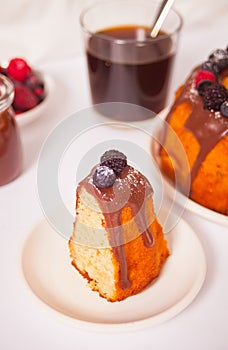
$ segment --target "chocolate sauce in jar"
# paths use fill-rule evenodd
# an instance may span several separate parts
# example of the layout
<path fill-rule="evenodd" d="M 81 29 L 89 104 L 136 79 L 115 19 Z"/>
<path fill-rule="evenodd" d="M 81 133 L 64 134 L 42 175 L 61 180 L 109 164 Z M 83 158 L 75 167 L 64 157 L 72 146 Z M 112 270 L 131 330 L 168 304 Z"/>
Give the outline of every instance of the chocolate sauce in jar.
<path fill-rule="evenodd" d="M 172 40 L 164 33 L 159 33 L 158 38 L 163 40 L 148 38 L 149 27 L 140 26 L 122 26 L 120 27 L 109 28 L 94 34 L 89 40 L 87 48 L 87 59 L 92 98 L 94 104 L 109 102 L 121 102 L 134 104 L 144 107 L 157 113 L 165 107 L 169 85 L 169 79 L 171 71 L 173 65 L 174 55 L 172 51 Z"/>
<path fill-rule="evenodd" d="M 14 112 L 11 105 L 13 98 L 13 85 L 11 81 L 4 76 L 0 75 L 0 186 L 4 185 L 10 182 L 16 178 L 21 172 L 22 168 L 22 154 L 21 143 L 19 133 L 15 119 Z"/>

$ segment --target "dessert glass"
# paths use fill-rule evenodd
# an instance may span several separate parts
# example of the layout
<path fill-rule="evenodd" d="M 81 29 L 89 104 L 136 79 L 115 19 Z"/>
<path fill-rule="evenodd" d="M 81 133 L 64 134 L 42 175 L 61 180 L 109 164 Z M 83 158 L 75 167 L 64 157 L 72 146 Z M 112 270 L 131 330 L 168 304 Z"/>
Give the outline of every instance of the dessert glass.
<path fill-rule="evenodd" d="M 95 4 L 84 11 L 80 17 L 80 21 L 84 39 L 92 102 L 96 105 L 104 103 L 115 102 L 128 103 L 143 107 L 157 113 L 166 106 L 174 63 L 176 54 L 179 35 L 182 25 L 182 19 L 176 11 L 171 10 L 165 20 L 158 36 L 152 39 L 149 35 L 149 29 L 159 8 L 160 4 L 152 1 L 144 0 L 114 0 Z M 126 121 L 126 116 L 122 115 L 120 110 L 108 111 L 105 105 L 95 107 L 105 114 L 115 119 Z M 138 114 L 138 119 L 145 119 L 145 115 Z M 134 116 L 129 116 L 131 120 L 135 120 Z"/>

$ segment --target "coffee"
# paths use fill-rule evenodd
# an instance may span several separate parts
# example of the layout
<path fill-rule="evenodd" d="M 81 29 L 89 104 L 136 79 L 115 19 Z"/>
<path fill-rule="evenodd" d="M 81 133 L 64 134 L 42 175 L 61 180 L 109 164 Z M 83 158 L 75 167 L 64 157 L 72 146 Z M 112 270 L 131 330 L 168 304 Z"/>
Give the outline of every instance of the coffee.
<path fill-rule="evenodd" d="M 108 102 L 125 102 L 138 105 L 144 107 L 157 113 L 165 107 L 169 83 L 169 78 L 174 59 L 173 47 L 171 38 L 163 32 L 160 32 L 158 36 L 159 40 L 148 37 L 149 28 L 144 26 L 130 26 L 118 26 L 100 31 L 91 36 L 88 42 L 87 49 L 87 59 L 93 104 Z M 124 45 L 120 44 L 122 40 Z"/>

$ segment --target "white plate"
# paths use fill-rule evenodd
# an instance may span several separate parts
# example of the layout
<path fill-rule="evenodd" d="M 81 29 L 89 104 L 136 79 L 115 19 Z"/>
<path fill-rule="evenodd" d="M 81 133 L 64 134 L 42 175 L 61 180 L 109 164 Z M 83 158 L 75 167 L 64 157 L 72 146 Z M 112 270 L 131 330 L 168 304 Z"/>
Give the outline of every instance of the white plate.
<path fill-rule="evenodd" d="M 86 282 L 72 266 L 69 256 L 67 241 L 59 235 L 43 220 L 33 229 L 25 243 L 22 252 L 22 269 L 27 284 L 36 296 L 56 314 L 64 320 L 68 320 L 78 327 L 96 331 L 119 332 L 140 329 L 160 323 L 172 318 L 179 313 L 191 303 L 199 291 L 205 278 L 206 270 L 206 260 L 201 244 L 193 230 L 181 219 L 178 224 L 167 236 L 169 244 L 171 255 L 166 262 L 158 279 L 145 290 L 137 295 L 128 298 L 120 302 L 111 303 L 102 298 L 95 292 L 91 291 Z"/>
<path fill-rule="evenodd" d="M 38 72 L 41 76 L 44 83 L 45 95 L 45 97 L 43 101 L 33 108 L 25 112 L 18 114 L 16 114 L 16 119 L 17 123 L 19 126 L 23 126 L 29 124 L 38 118 L 41 117 L 48 105 L 52 96 L 54 88 L 54 82 L 52 77 L 46 73 L 44 73 Z"/>
<path fill-rule="evenodd" d="M 228 216 L 218 213 L 203 206 L 194 201 L 189 198 L 188 197 L 186 201 L 186 197 L 183 194 L 176 190 L 176 188 L 167 180 L 166 176 L 163 176 L 164 184 L 164 190 L 172 200 L 175 198 L 175 202 L 181 206 L 183 206 L 190 211 L 199 216 L 208 220 L 219 224 L 228 226 Z M 166 118 L 169 108 L 166 108 L 157 115 L 163 120 Z M 156 157 L 153 158 L 156 160 Z"/>
<path fill-rule="evenodd" d="M 178 191 L 165 179 L 164 180 L 164 189 L 168 196 L 173 199 L 175 196 L 175 200 L 181 207 L 184 203 L 186 209 L 187 209 L 193 213 L 202 217 L 203 218 L 216 223 L 219 224 L 223 225 L 228 226 L 228 216 L 224 215 L 221 214 L 202 206 L 196 202 L 195 202 L 189 198 L 186 200 L 184 195 Z"/>

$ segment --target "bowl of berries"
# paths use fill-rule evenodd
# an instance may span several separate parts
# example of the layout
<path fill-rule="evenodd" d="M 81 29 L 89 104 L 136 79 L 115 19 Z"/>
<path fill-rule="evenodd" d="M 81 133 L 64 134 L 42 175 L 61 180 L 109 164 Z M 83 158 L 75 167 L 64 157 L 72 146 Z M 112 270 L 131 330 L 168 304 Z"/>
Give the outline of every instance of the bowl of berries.
<path fill-rule="evenodd" d="M 41 116 L 49 101 L 50 93 L 53 88 L 53 82 L 50 76 L 39 71 L 31 67 L 25 59 L 21 58 L 13 58 L 6 64 L 2 64 L 0 67 L 0 74 L 3 74 L 9 78 L 13 82 L 14 86 L 14 98 L 12 106 L 13 106 L 16 116 L 17 123 L 20 125 L 24 125 L 30 123 L 35 119 Z"/>

